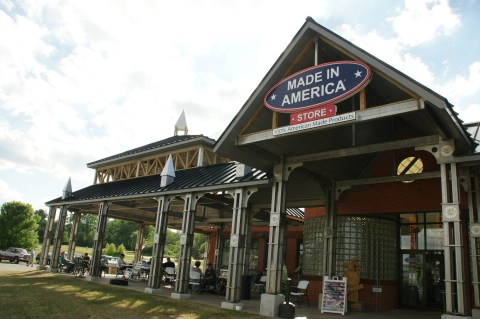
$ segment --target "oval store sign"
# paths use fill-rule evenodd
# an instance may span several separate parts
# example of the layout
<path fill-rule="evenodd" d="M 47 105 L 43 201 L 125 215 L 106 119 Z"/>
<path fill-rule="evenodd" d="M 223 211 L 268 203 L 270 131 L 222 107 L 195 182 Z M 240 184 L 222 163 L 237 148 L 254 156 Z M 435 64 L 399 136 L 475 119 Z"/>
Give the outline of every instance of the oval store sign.
<path fill-rule="evenodd" d="M 269 90 L 269 92 L 265 95 L 264 102 L 267 107 L 278 112 L 291 113 L 340 101 L 352 95 L 367 85 L 371 77 L 371 73 L 369 68 L 366 64 L 355 61 L 336 61 L 308 68 L 294 74 L 284 79 Z"/>

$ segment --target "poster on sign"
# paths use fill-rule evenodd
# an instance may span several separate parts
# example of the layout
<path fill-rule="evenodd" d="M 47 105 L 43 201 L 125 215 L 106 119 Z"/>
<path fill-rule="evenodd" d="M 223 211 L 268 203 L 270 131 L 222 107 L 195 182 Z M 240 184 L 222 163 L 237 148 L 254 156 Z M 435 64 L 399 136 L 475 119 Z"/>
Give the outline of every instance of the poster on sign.
<path fill-rule="evenodd" d="M 337 277 L 333 277 L 330 279 L 325 275 L 323 285 L 323 292 L 321 308 L 321 313 L 327 312 L 334 313 L 339 313 L 343 315 L 346 311 L 347 301 L 347 282 L 346 278 L 340 279 Z"/>

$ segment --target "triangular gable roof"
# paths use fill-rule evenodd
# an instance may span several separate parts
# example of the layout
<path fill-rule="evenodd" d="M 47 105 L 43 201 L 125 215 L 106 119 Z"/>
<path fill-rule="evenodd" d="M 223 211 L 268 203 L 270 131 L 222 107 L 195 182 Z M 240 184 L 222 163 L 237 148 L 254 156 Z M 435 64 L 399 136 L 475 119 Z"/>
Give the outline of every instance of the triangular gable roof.
<path fill-rule="evenodd" d="M 393 102 L 410 99 L 424 102 L 416 108 L 424 110 L 412 125 L 416 125 L 416 129 L 421 130 L 423 135 L 438 135 L 445 139 L 455 139 L 457 149 L 456 153 L 470 153 L 475 146 L 451 105 L 446 99 L 382 61 L 317 23 L 309 16 L 306 21 L 234 118 L 215 144 L 214 151 L 218 153 L 264 170 L 271 171 L 273 163 L 279 163 L 286 150 L 267 148 L 262 148 L 259 143 L 255 144 L 239 146 L 239 137 L 257 133 L 251 140 L 261 141 L 270 138 L 268 130 L 272 130 L 272 112 L 266 109 L 263 103 L 263 98 L 266 92 L 278 82 L 287 76 L 306 68 L 314 65 L 313 53 L 315 49 L 314 38 L 318 38 L 319 44 L 319 63 L 343 60 L 354 60 L 366 63 L 371 69 L 374 74 L 372 81 L 367 89 L 375 88 L 380 105 L 388 105 L 390 97 Z M 389 94 L 382 96 L 383 91 Z"/>

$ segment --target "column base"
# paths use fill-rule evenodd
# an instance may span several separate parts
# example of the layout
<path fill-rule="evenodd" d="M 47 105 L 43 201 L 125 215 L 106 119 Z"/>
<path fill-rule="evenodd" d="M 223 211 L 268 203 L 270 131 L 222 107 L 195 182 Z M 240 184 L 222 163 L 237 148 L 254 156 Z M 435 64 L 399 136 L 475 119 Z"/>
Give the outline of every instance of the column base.
<path fill-rule="evenodd" d="M 472 309 L 472 318 L 475 319 L 480 319 L 480 308 L 476 308 Z"/>
<path fill-rule="evenodd" d="M 191 299 L 191 294 L 187 294 L 177 293 L 173 292 L 175 293 L 171 293 L 171 298 L 174 299 Z"/>
<path fill-rule="evenodd" d="M 85 277 L 86 281 L 98 281 L 102 278 L 97 276 L 92 276 L 88 275 Z"/>
<path fill-rule="evenodd" d="M 145 293 L 156 294 L 161 294 L 163 291 L 164 290 L 160 288 L 156 288 L 146 287 L 144 290 Z"/>
<path fill-rule="evenodd" d="M 279 305 L 285 302 L 285 296 L 281 294 L 277 295 L 265 293 L 261 295 L 260 310 L 260 315 L 262 315 L 268 317 L 277 317 L 278 313 L 278 309 Z"/>
<path fill-rule="evenodd" d="M 241 311 L 243 308 L 243 304 L 241 303 L 234 303 L 223 301 L 221 304 L 221 308 L 225 309 Z"/>
<path fill-rule="evenodd" d="M 35 270 L 47 270 L 47 266 L 37 265 L 33 268 L 35 268 Z"/>

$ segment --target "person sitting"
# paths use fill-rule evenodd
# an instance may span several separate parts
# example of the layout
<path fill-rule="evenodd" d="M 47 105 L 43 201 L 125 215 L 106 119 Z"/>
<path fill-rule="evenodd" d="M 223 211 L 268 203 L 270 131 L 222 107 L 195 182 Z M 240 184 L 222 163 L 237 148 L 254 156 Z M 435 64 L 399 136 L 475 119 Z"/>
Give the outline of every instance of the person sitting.
<path fill-rule="evenodd" d="M 201 279 L 193 279 L 191 277 L 190 281 L 199 284 L 194 284 L 194 286 L 192 289 L 193 291 L 193 288 L 197 289 L 196 291 L 199 293 L 203 292 L 202 291 L 201 283 Z M 200 267 L 200 261 L 196 261 L 195 264 L 195 266 L 190 269 L 190 272 L 195 272 L 199 273 L 200 278 L 201 278 L 202 273 Z"/>
<path fill-rule="evenodd" d="M 118 274 L 122 274 L 123 276 L 124 279 L 125 277 L 125 271 L 127 267 L 131 266 L 131 264 L 127 264 L 124 259 L 125 255 L 122 253 L 119 258 L 117 264 L 118 262 Z"/>
<path fill-rule="evenodd" d="M 58 261 L 59 267 L 65 267 L 65 272 L 69 273 L 70 272 L 71 272 L 75 264 L 65 257 L 65 251 L 62 251 Z"/>
<path fill-rule="evenodd" d="M 167 261 L 164 263 L 162 263 L 162 268 L 164 276 L 165 275 L 167 275 L 166 268 L 175 268 L 175 266 L 174 262 L 171 261 L 170 257 L 167 257 Z M 170 282 L 170 278 L 166 277 L 165 278 L 165 282 Z"/>
<path fill-rule="evenodd" d="M 165 269 L 168 267 L 175 268 L 175 266 L 174 262 L 171 261 L 170 257 L 167 257 L 167 261 L 164 263 L 162 263 L 162 268 Z"/>
<path fill-rule="evenodd" d="M 206 288 L 204 289 L 208 289 L 208 292 L 213 293 L 215 292 L 216 276 L 215 270 L 213 268 L 212 263 L 209 262 L 207 265 L 207 269 L 205 271 L 204 278 L 203 276 L 202 285 Z"/>

